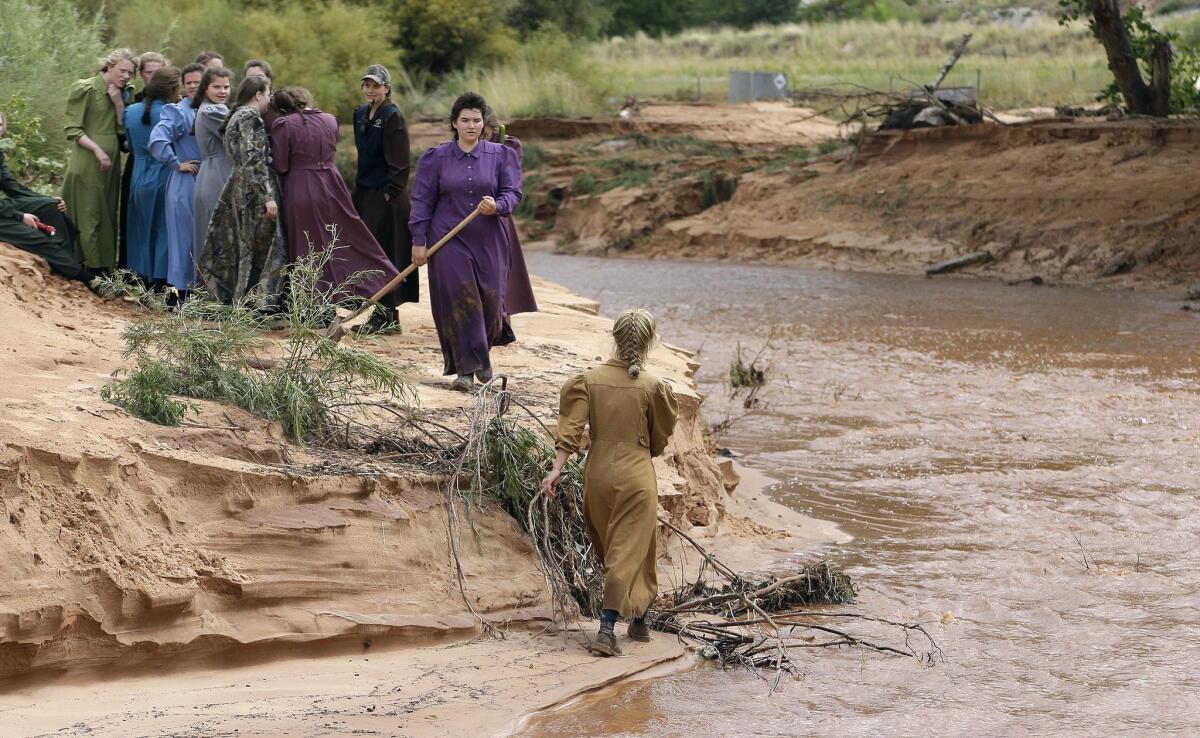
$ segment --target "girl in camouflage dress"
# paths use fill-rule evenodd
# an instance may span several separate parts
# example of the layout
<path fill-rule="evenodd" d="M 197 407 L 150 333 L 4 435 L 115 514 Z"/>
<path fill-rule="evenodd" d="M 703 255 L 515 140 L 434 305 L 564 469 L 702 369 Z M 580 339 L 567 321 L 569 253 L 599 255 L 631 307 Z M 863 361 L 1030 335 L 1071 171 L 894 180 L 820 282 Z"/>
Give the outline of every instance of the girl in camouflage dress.
<path fill-rule="evenodd" d="M 287 262 L 287 250 L 279 218 L 278 203 L 280 188 L 270 160 L 268 138 L 262 116 L 270 101 L 270 81 L 262 77 L 248 77 L 239 85 L 234 108 L 226 120 L 224 134 L 225 148 L 232 166 L 232 172 L 222 191 L 214 210 L 200 266 L 214 297 L 228 303 L 239 301 L 255 290 L 267 304 L 276 304 L 282 285 L 282 270 Z"/>

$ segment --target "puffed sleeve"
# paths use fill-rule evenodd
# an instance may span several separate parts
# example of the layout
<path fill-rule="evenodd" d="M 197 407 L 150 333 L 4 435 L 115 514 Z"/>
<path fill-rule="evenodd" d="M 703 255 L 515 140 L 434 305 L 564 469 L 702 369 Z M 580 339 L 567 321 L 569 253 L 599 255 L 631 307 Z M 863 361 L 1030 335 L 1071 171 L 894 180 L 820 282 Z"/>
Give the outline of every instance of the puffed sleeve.
<path fill-rule="evenodd" d="M 429 229 L 437 202 L 440 183 L 437 158 L 434 153 L 437 149 L 431 148 L 425 152 L 419 160 L 416 175 L 413 183 L 409 224 L 413 245 L 424 246 L 429 244 Z"/>
<path fill-rule="evenodd" d="M 650 401 L 649 414 L 650 448 L 651 456 L 658 456 L 662 454 L 675 428 L 677 418 L 678 406 L 673 390 L 665 381 L 660 380 L 653 391 Z"/>
<path fill-rule="evenodd" d="M 152 129 L 148 143 L 148 149 L 151 155 L 159 162 L 169 167 L 173 171 L 177 171 L 181 163 L 177 157 L 174 147 L 174 142 L 182 137 L 181 125 L 182 121 L 182 115 L 175 104 L 168 104 L 162 108 L 159 120 Z"/>
<path fill-rule="evenodd" d="M 497 181 L 497 193 L 495 198 L 497 209 L 497 214 L 503 216 L 512 214 L 523 196 L 522 187 L 522 174 L 519 157 L 513 149 L 503 146 Z"/>
<path fill-rule="evenodd" d="M 67 140 L 73 143 L 85 135 L 84 125 L 87 106 L 92 92 L 92 83 L 90 79 L 78 80 L 69 90 L 64 128 Z"/>
<path fill-rule="evenodd" d="M 261 117 L 252 113 L 235 115 L 226 137 L 226 147 L 229 152 L 230 158 L 246 170 L 246 180 L 252 192 L 256 192 L 265 200 L 274 200 L 277 196 L 274 186 L 268 154 L 268 142 L 264 123 Z"/>
<path fill-rule="evenodd" d="M 218 128 L 224 121 L 229 113 L 228 107 L 223 104 L 209 104 L 201 107 L 197 114 L 204 117 L 210 123 L 213 128 Z"/>
<path fill-rule="evenodd" d="M 286 175 L 289 170 L 290 147 L 287 116 L 281 116 L 273 122 L 270 135 L 272 163 L 275 170 L 279 175 Z"/>
<path fill-rule="evenodd" d="M 517 161 L 521 166 L 523 172 L 523 144 L 520 139 L 514 136 L 507 136 L 504 142 L 504 145 L 514 150 L 517 155 Z"/>
<path fill-rule="evenodd" d="M 560 406 L 555 447 L 560 451 L 565 451 L 570 454 L 576 453 L 582 448 L 585 429 L 589 416 L 589 399 L 585 375 L 581 374 L 567 381 L 560 390 Z"/>

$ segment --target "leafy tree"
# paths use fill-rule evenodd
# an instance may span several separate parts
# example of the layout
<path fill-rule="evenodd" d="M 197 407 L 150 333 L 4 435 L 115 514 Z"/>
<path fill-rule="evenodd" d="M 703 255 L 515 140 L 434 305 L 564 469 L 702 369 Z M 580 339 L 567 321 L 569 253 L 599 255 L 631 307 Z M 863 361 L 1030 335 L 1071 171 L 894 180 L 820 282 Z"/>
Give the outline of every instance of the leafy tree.
<path fill-rule="evenodd" d="M 251 32 L 241 7 L 236 8 L 229 0 L 123 0 L 112 15 L 112 25 L 115 30 L 114 43 L 131 48 L 138 52 L 153 50 L 167 55 L 174 63 L 180 66 L 192 61 L 200 51 L 210 50 L 223 54 L 227 65 L 235 65 L 248 56 Z"/>
<path fill-rule="evenodd" d="M 776 24 L 796 20 L 798 0 L 741 0 L 733 3 L 728 0 L 702 0 L 695 12 L 693 19 L 696 25 L 730 25 L 742 28 L 747 28 L 762 24 Z"/>
<path fill-rule="evenodd" d="M 350 4 L 341 0 L 330 0 L 324 3 L 308 4 L 296 3 L 272 10 L 260 9 L 245 14 L 243 24 L 254 30 L 245 55 L 237 58 L 238 67 L 247 57 L 261 57 L 271 62 L 279 85 L 299 84 L 311 90 L 319 107 L 348 121 L 356 105 L 361 104 L 360 76 L 369 64 L 384 64 L 392 71 L 394 90 L 400 78 L 400 52 L 381 29 L 386 28 L 386 15 L 380 6 Z"/>
<path fill-rule="evenodd" d="M 607 29 L 607 34 L 619 36 L 630 36 L 640 31 L 652 36 L 676 33 L 693 24 L 698 0 L 613 0 L 610 4 L 612 18 Z"/>
<path fill-rule="evenodd" d="M 613 15 L 607 3 L 597 0 L 518 0 L 509 17 L 509 24 L 524 34 L 551 26 L 558 28 L 574 36 L 586 38 L 595 38 L 608 25 Z"/>
<path fill-rule="evenodd" d="M 464 3 L 459 0 L 396 0 L 392 21 L 397 34 L 396 40 L 403 52 L 404 61 L 411 67 L 440 75 L 461 69 L 469 64 L 487 65 L 501 61 L 512 53 L 516 46 L 515 35 L 505 22 L 512 5 L 502 0 L 479 4 Z"/>
<path fill-rule="evenodd" d="M 70 0 L 0 0 L 0 85 L 10 106 L 8 123 L 14 135 L 19 136 L 32 130 L 25 125 L 39 118 L 44 135 L 26 136 L 22 155 L 53 161 L 63 161 L 68 148 L 63 129 L 68 88 L 74 81 L 95 75 L 95 63 L 103 48 L 101 34 L 102 22 L 98 15 L 81 14 Z M 13 158 L 9 165 L 20 168 L 30 163 Z"/>
<path fill-rule="evenodd" d="M 1177 55 L 1172 52 L 1172 42 L 1178 38 L 1177 34 L 1158 31 L 1146 18 L 1142 8 L 1135 5 L 1123 13 L 1116 0 L 1059 0 L 1064 24 L 1086 16 L 1090 30 L 1104 47 L 1115 82 L 1101 94 L 1100 99 L 1115 103 L 1122 99 L 1131 113 L 1159 116 L 1194 108 L 1200 100 L 1192 86 L 1200 62 L 1192 49 Z"/>

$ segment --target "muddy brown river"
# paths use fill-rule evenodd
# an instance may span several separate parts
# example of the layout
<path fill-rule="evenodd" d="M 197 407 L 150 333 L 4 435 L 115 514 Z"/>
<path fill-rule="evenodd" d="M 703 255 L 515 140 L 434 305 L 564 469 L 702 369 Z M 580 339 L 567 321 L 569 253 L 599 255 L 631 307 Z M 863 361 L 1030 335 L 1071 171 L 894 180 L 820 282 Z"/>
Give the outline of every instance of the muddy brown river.
<path fill-rule="evenodd" d="M 815 549 L 841 563 L 857 582 L 858 612 L 929 623 L 947 658 L 935 666 L 853 650 L 806 652 L 802 677 L 769 697 L 765 683 L 747 672 L 704 667 L 640 684 L 541 718 L 525 736 L 1039 735 L 1200 735 L 1200 483 L 1200 402 L 1197 348 L 1200 317 L 1180 310 L 1181 301 L 1165 295 L 975 281 L 811 271 L 787 267 L 611 260 L 531 254 L 531 271 L 600 301 L 607 315 L 638 305 L 653 311 L 670 342 L 698 351 L 709 422 L 745 413 L 723 387 L 738 342 L 747 360 L 760 352 L 768 381 L 759 406 L 720 439 L 748 465 L 778 481 L 767 492 L 794 509 L 838 524 L 854 541 Z"/>

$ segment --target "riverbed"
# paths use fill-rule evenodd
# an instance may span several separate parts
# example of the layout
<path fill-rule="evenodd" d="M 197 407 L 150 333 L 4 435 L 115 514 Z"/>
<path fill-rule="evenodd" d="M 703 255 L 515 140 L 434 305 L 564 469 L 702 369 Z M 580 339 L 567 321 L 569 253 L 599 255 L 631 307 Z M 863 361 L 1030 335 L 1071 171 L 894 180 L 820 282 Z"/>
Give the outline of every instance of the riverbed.
<path fill-rule="evenodd" d="M 818 650 L 804 656 L 804 675 L 769 697 L 766 684 L 747 672 L 703 668 L 636 685 L 537 720 L 525 736 L 1016 735 L 1196 734 L 1200 729 L 1200 620 L 1200 516 L 1195 515 L 1200 418 L 1196 341 L 1200 320 L 1171 295 L 1004 283 L 963 278 L 934 279 L 714 263 L 609 260 L 530 253 L 530 271 L 599 301 L 608 316 L 633 306 L 649 308 L 672 343 L 697 351 L 708 422 L 729 421 L 718 442 L 776 481 L 766 493 L 800 512 L 835 523 L 855 540 L 822 549 L 857 580 L 859 613 L 927 623 L 946 656 L 935 666 L 853 650 Z M 727 368 L 740 347 L 742 359 L 764 368 L 767 383 L 750 409 L 727 388 Z"/>

